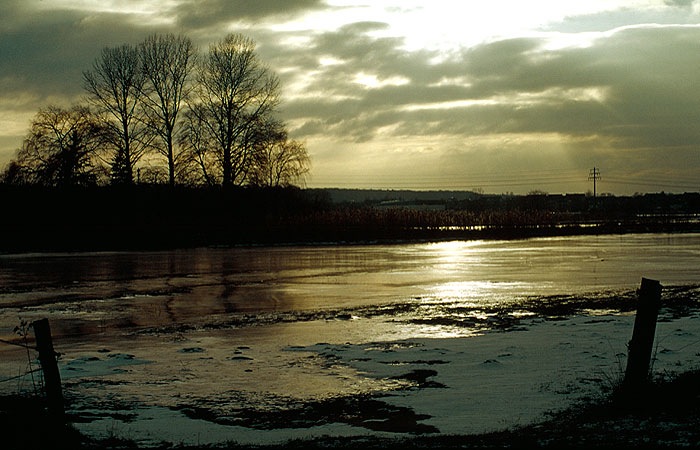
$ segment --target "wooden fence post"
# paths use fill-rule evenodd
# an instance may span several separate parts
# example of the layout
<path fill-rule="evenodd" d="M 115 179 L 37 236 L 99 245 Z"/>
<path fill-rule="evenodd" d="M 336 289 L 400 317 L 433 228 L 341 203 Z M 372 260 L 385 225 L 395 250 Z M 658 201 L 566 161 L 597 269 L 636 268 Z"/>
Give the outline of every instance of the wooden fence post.
<path fill-rule="evenodd" d="M 628 345 L 628 359 L 623 386 L 627 388 L 635 388 L 641 386 L 648 381 L 650 364 L 662 287 L 659 281 L 642 278 L 641 285 L 638 291 L 638 304 L 632 338 Z"/>
<path fill-rule="evenodd" d="M 44 382 L 49 413 L 57 420 L 63 422 L 65 421 L 65 414 L 60 375 L 52 340 L 48 319 L 42 319 L 32 323 L 34 330 L 39 358 L 44 376 Z"/>

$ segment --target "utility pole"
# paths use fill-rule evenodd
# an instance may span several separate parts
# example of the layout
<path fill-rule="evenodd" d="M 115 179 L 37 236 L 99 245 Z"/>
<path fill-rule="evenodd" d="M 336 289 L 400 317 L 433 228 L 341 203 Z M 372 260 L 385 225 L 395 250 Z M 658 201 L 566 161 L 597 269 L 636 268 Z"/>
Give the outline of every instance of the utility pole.
<path fill-rule="evenodd" d="M 601 179 L 600 170 L 595 167 L 589 171 L 588 181 L 592 180 L 593 182 L 593 189 L 594 199 L 597 195 L 596 182 Z"/>

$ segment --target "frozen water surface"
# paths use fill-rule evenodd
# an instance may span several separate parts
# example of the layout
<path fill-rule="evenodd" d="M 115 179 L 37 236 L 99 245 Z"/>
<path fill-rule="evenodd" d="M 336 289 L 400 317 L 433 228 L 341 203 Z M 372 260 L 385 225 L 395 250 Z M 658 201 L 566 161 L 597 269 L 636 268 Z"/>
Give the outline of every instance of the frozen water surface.
<path fill-rule="evenodd" d="M 147 442 L 276 442 L 290 438 L 328 434 L 463 433 L 491 430 L 531 422 L 582 397 L 599 394 L 601 387 L 621 373 L 633 321 L 634 291 L 642 277 L 659 279 L 679 306 L 697 304 L 700 279 L 700 234 L 640 234 L 634 235 L 547 238 L 509 241 L 462 241 L 391 245 L 264 247 L 141 252 L 0 255 L 0 338 L 16 339 L 13 330 L 20 320 L 50 319 L 71 413 L 85 422 L 78 427 L 97 435 L 116 425 L 126 436 Z M 656 367 L 671 370 L 691 368 L 700 349 L 700 327 L 693 308 L 662 310 Z M 0 380 L 25 372 L 28 363 L 26 354 L 10 346 L 0 346 Z M 0 383 L 4 392 L 28 387 L 29 379 Z"/>

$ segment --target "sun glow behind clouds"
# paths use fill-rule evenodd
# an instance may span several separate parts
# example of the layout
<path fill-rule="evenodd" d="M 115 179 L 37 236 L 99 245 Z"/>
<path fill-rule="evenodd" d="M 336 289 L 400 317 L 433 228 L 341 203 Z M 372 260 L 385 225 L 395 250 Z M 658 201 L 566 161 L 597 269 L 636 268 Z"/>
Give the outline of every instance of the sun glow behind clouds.
<path fill-rule="evenodd" d="M 416 0 L 399 2 L 388 0 L 379 0 L 360 5 L 354 0 L 329 0 L 330 10 L 314 12 L 288 23 L 275 25 L 274 29 L 281 31 L 304 30 L 333 30 L 347 24 L 359 22 L 374 22 L 387 24 L 386 28 L 373 30 L 369 35 L 377 37 L 402 37 L 407 50 L 430 49 L 443 51 L 471 46 L 487 41 L 517 36 L 542 35 L 549 24 L 563 21 L 568 17 L 625 9 L 663 7 L 664 0 L 592 0 L 584 2 L 563 2 L 559 0 L 542 0 L 527 2 L 516 0 L 496 0 L 477 2 L 442 0 L 427 2 Z M 560 45 L 571 45 L 571 36 L 550 34 L 554 48 L 560 37 L 565 43 Z"/>
<path fill-rule="evenodd" d="M 43 1 L 39 0 L 32 3 L 33 7 L 40 11 L 70 11 L 87 13 L 83 20 L 88 22 L 104 15 L 118 15 L 122 16 L 121 20 L 132 22 L 140 27 L 147 26 L 172 26 L 175 22 L 175 18 L 170 14 L 179 2 L 175 0 L 160 0 L 156 2 L 145 0 L 131 0 L 127 1 L 117 0 L 98 1 L 88 0 L 59 0 Z"/>
<path fill-rule="evenodd" d="M 558 88 L 549 89 L 542 92 L 531 93 L 527 92 L 496 96 L 485 99 L 474 99 L 447 101 L 434 103 L 414 104 L 404 106 L 400 109 L 407 111 L 434 110 L 443 109 L 464 108 L 476 106 L 509 105 L 515 107 L 520 107 L 548 103 L 560 103 L 565 101 L 586 102 L 603 102 L 608 95 L 609 88 L 603 87 L 592 87 L 590 88 L 562 89 Z"/>
<path fill-rule="evenodd" d="M 366 88 L 377 88 L 387 86 L 399 86 L 407 84 L 410 82 L 407 78 L 401 77 L 396 76 L 385 79 L 380 80 L 376 75 L 368 74 L 361 72 L 356 75 L 354 81 L 359 84 Z"/>
<path fill-rule="evenodd" d="M 113 13 L 140 14 L 148 15 L 161 13 L 169 10 L 178 3 L 175 1 L 161 0 L 156 2 L 145 0 L 135 0 L 125 1 L 117 0 L 101 1 L 97 2 L 92 0 L 53 0 L 49 2 L 35 2 L 36 6 L 43 8 L 83 11 L 87 11 Z"/>

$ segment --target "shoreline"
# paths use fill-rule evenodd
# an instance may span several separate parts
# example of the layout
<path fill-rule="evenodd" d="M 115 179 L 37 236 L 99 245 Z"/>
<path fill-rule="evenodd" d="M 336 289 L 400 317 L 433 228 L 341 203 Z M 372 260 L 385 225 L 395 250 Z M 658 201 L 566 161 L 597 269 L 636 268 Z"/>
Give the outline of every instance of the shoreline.
<path fill-rule="evenodd" d="M 534 301 L 524 304 L 538 307 L 536 316 L 526 316 L 516 326 L 496 327 L 473 336 L 417 337 L 400 340 L 365 341 L 360 334 L 330 341 L 323 333 L 330 327 L 345 327 L 349 319 L 326 318 L 290 323 L 275 323 L 259 326 L 275 334 L 284 329 L 289 337 L 280 361 L 271 365 L 270 347 L 260 340 L 243 338 L 250 332 L 259 335 L 255 328 L 198 328 L 190 330 L 160 330 L 144 335 L 148 340 L 123 342 L 101 339 L 65 350 L 62 372 L 70 403 L 69 412 L 80 432 L 98 442 L 115 437 L 134 440 L 135 446 L 156 448 L 170 436 L 169 444 L 198 449 L 196 442 L 209 443 L 207 448 L 352 448 L 364 442 L 371 448 L 474 445 L 478 448 L 495 448 L 515 438 L 546 448 L 545 439 L 559 444 L 573 438 L 560 430 L 562 421 L 579 422 L 579 411 L 605 403 L 622 371 L 615 368 L 633 327 L 632 301 L 626 293 L 612 305 L 603 298 L 587 295 L 559 303 L 555 296 L 540 306 Z M 660 341 L 656 372 L 666 375 L 697 370 L 697 344 L 700 328 L 697 285 L 671 288 L 660 313 L 657 335 Z M 247 390 L 233 382 L 247 377 L 279 388 L 280 379 L 275 376 L 265 382 L 265 372 L 297 367 L 303 371 L 287 375 L 285 383 L 312 370 L 319 386 L 333 379 L 346 387 L 315 400 L 305 387 L 294 395 L 283 387 L 279 397 L 268 395 L 269 405 L 253 392 L 250 398 L 239 396 Z M 199 391 L 198 386 L 210 385 L 223 366 L 228 367 L 226 389 L 213 396 Z M 185 397 L 155 399 L 160 385 L 173 378 L 181 384 Z M 155 426 L 176 426 L 178 432 L 148 428 Z M 355 392 L 356 381 L 370 390 Z M 594 413 L 585 420 L 599 420 Z M 605 312 L 611 306 L 618 312 Z M 614 419 L 606 426 L 617 426 Z M 230 439 L 239 443 L 229 446 Z"/>
<path fill-rule="evenodd" d="M 271 234 L 265 238 L 238 239 L 230 242 L 181 242 L 169 246 L 162 242 L 162 237 L 148 244 L 142 242 L 138 245 L 122 245 L 111 243 L 107 240 L 100 244 L 86 245 L 69 245 L 70 239 L 53 240 L 54 244 L 35 245 L 40 239 L 34 239 L 34 244 L 22 243 L 21 235 L 12 245 L 0 242 L 0 256 L 43 254 L 104 253 L 164 251 L 172 251 L 202 248 L 222 249 L 236 248 L 354 246 L 392 245 L 413 244 L 454 241 L 514 241 L 535 238 L 579 236 L 603 236 L 637 234 L 700 234 L 700 225 L 693 223 L 671 224 L 658 223 L 652 224 L 597 224 L 583 223 L 551 226 L 539 225 L 516 227 L 494 227 L 478 230 L 445 230 L 430 228 L 409 230 L 401 236 L 402 232 L 379 230 L 346 233 L 333 229 L 328 229 L 323 232 L 315 231 L 315 238 L 297 239 Z"/>
<path fill-rule="evenodd" d="M 700 194 L 652 194 L 636 197 L 602 197 L 598 198 L 558 196 L 479 197 L 471 200 L 441 199 L 437 210 L 430 200 L 387 207 L 379 200 L 334 203 L 323 191 L 303 190 L 293 188 L 279 189 L 245 188 L 213 189 L 141 185 L 121 188 L 117 187 L 54 189 L 24 186 L 4 186 L 0 184 L 0 197 L 4 202 L 5 219 L 0 226 L 0 253 L 131 250 L 166 250 L 215 246 L 261 246 L 333 244 L 338 245 L 431 242 L 447 240 L 522 239 L 533 237 L 670 232 L 700 232 Z"/>
<path fill-rule="evenodd" d="M 88 449 L 101 448 L 206 449 L 263 449 L 276 450 L 337 448 L 396 449 L 429 448 L 621 448 L 684 448 L 695 445 L 700 439 L 700 406 L 696 400 L 700 395 L 700 371 L 696 364 L 671 373 L 659 369 L 642 402 L 627 403 L 615 394 L 615 381 L 600 379 L 589 385 L 585 377 L 576 377 L 578 382 L 589 386 L 583 396 L 574 397 L 565 408 L 559 399 L 537 419 L 523 423 L 501 423 L 491 431 L 459 433 L 450 430 L 436 434 L 432 428 L 440 423 L 424 415 L 426 406 L 405 410 L 397 409 L 396 396 L 368 398 L 366 408 L 372 408 L 376 417 L 363 417 L 368 425 L 396 419 L 395 426 L 424 426 L 421 433 L 418 428 L 397 433 L 363 433 L 360 429 L 348 436 L 317 433 L 283 439 L 277 443 L 236 439 L 234 430 L 230 438 L 214 442 L 204 439 L 206 432 L 186 440 L 177 438 L 167 441 L 157 434 L 144 441 L 139 430 L 119 421 L 131 416 L 134 421 L 140 408 L 139 404 L 125 405 L 126 410 L 111 412 L 97 427 L 101 433 L 90 432 L 79 419 L 69 433 L 70 439 L 65 445 L 52 441 L 54 448 Z M 447 389 L 439 383 L 446 380 L 436 375 L 449 366 L 438 364 L 429 366 L 437 373 L 427 373 L 427 379 L 412 378 L 417 385 L 401 395 L 429 395 Z M 18 404 L 11 395 L 0 409 L 0 415 L 6 423 L 22 419 L 26 403 Z M 200 416 L 204 411 L 182 406 L 171 412 L 171 420 L 184 430 L 186 424 L 175 416 L 178 412 L 216 424 L 215 416 Z M 24 429 L 19 425 L 10 435 L 10 448 L 35 448 L 22 439 Z M 31 411 L 33 424 L 41 423 L 43 408 L 40 403 Z M 566 328 L 576 323 L 580 326 L 588 322 L 584 316 L 575 316 Z M 150 421 L 162 420 L 157 411 L 151 411 Z M 498 368 L 492 364 L 484 370 L 495 375 Z M 419 351 L 420 347 L 405 347 L 401 352 Z M 576 389 L 564 383 L 560 385 L 575 394 Z M 562 327 L 562 322 L 552 322 L 550 327 Z M 88 418 L 96 419 L 95 413 L 88 409 Z M 216 426 L 236 430 L 236 426 L 224 425 Z M 605 321 L 599 321 L 595 326 L 607 326 Z M 390 404 L 387 418 L 381 411 L 387 408 Z M 17 447 L 12 446 L 12 438 L 16 439 Z M 44 448 L 39 440 L 36 448 Z M 502 355 L 499 359 L 503 362 L 508 359 Z M 358 359 L 350 354 L 348 360 Z M 698 321 L 697 317 L 687 320 Z"/>

